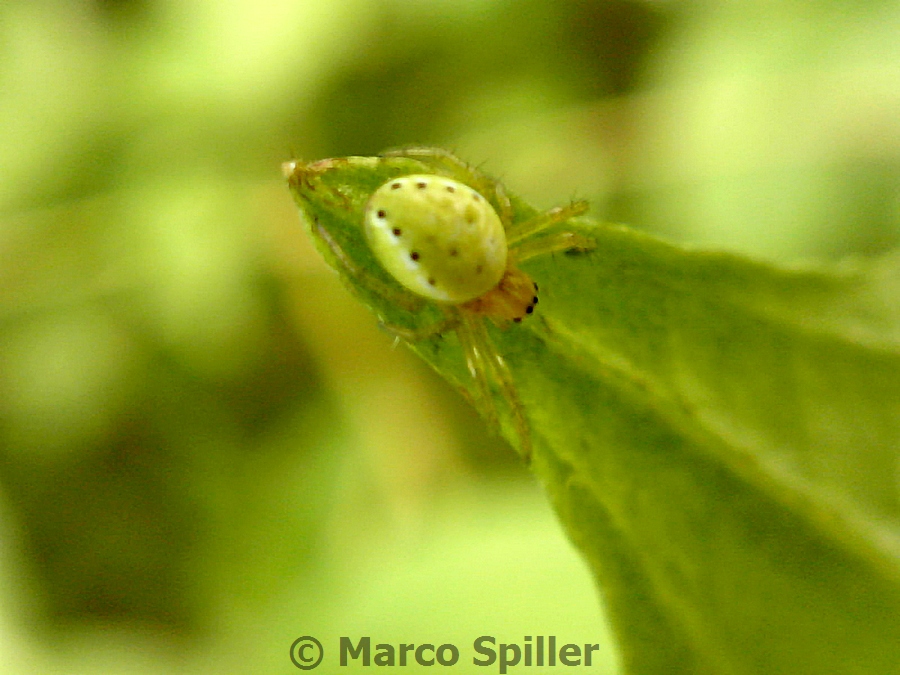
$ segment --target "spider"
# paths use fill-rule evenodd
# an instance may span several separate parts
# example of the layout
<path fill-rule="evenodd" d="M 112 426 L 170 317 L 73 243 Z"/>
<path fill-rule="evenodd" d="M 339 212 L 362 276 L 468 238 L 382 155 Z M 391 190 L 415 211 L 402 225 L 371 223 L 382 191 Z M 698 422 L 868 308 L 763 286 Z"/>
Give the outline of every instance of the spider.
<path fill-rule="evenodd" d="M 594 240 L 578 232 L 549 229 L 587 211 L 587 202 L 577 201 L 516 222 L 513 205 L 499 182 L 492 180 L 444 149 L 417 147 L 388 152 L 377 158 L 328 159 L 306 164 L 294 160 L 283 164 L 283 172 L 302 210 L 313 205 L 316 199 L 328 201 L 331 208 L 353 213 L 355 196 L 325 183 L 328 173 L 340 168 L 371 168 L 394 161 L 414 160 L 432 172 L 402 172 L 356 200 L 365 199 L 361 224 L 369 250 L 394 284 L 388 283 L 358 265 L 316 215 L 310 218 L 312 235 L 330 251 L 336 267 L 372 295 L 414 312 L 423 301 L 433 305 L 442 317 L 434 323 L 412 329 L 382 321 L 382 326 L 395 336 L 412 343 L 455 331 L 489 423 L 496 426 L 498 418 L 492 394 L 492 383 L 498 387 L 509 407 L 523 458 L 530 462 L 532 443 L 529 424 L 507 363 L 492 343 L 486 320 L 502 328 L 521 322 L 536 310 L 539 287 L 518 265 L 533 257 L 561 251 L 593 249 Z"/>

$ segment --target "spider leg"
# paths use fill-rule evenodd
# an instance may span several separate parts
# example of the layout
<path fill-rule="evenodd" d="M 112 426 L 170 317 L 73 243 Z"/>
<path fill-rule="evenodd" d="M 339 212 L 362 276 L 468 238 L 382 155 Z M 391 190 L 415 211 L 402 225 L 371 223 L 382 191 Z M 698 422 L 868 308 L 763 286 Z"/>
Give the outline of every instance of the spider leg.
<path fill-rule="evenodd" d="M 505 227 L 513 221 L 513 210 L 511 202 L 502 185 L 498 180 L 491 183 L 491 189 L 495 197 L 495 202 L 499 207 L 499 215 Z"/>
<path fill-rule="evenodd" d="M 488 180 L 475 169 L 445 149 L 425 146 L 412 146 L 389 150 L 382 153 L 383 157 L 397 157 L 424 158 L 443 166 L 445 170 L 452 174 L 461 175 L 472 178 L 477 182 Z"/>
<path fill-rule="evenodd" d="M 478 340 L 476 322 L 466 315 L 462 315 L 462 320 L 457 328 L 457 332 L 466 360 L 469 372 L 475 381 L 478 395 L 489 425 L 493 428 L 497 423 L 498 419 L 496 407 L 495 407 L 488 378 L 489 373 L 482 344 L 483 340 Z"/>
<path fill-rule="evenodd" d="M 409 311 L 414 311 L 421 307 L 421 301 L 399 292 L 376 277 L 356 265 L 327 230 L 320 224 L 316 217 L 312 230 L 314 235 L 327 245 L 331 252 L 337 265 L 345 275 L 352 278 L 373 293 L 382 296 L 389 302 Z"/>
<path fill-rule="evenodd" d="M 396 337 L 400 338 L 408 342 L 416 342 L 430 338 L 458 328 L 460 321 L 459 317 L 454 315 L 432 324 L 422 327 L 412 329 L 380 321 L 379 327 Z"/>
<path fill-rule="evenodd" d="M 488 336 L 483 318 L 462 311 L 462 320 L 457 330 L 465 352 L 470 371 L 476 380 L 481 398 L 485 401 L 489 420 L 492 424 L 497 422 L 497 414 L 490 387 L 489 377 L 497 383 L 507 402 L 513 417 L 514 426 L 520 441 L 520 453 L 527 464 L 531 462 L 532 451 L 530 427 L 524 413 L 524 408 L 516 390 L 511 373 L 505 361 L 496 349 Z"/>
<path fill-rule="evenodd" d="M 459 179 L 493 202 L 498 209 L 501 220 L 504 224 L 512 222 L 513 211 L 511 203 L 502 186 L 498 181 L 489 179 L 472 166 L 466 163 L 448 151 L 440 148 L 426 147 L 409 147 L 383 152 L 382 156 L 395 156 L 427 159 L 437 163 L 452 177 Z"/>
<path fill-rule="evenodd" d="M 567 206 L 553 208 L 532 218 L 509 227 L 506 233 L 507 243 L 511 246 L 524 239 L 542 231 L 558 223 L 565 222 L 571 218 L 585 213 L 589 208 L 589 203 L 585 201 L 577 201 Z"/>
<path fill-rule="evenodd" d="M 321 188 L 320 198 L 334 208 L 349 210 L 352 206 L 351 199 L 337 188 L 324 185 L 320 179 L 322 174 L 336 167 L 347 163 L 346 159 L 328 159 L 310 163 L 304 163 L 298 160 L 292 160 L 282 163 L 282 174 L 287 180 L 293 194 L 311 204 L 310 192 L 315 192 Z"/>
<path fill-rule="evenodd" d="M 596 247 L 595 239 L 576 232 L 563 231 L 528 240 L 510 249 L 510 258 L 519 263 L 534 257 L 560 251 L 573 250 L 589 251 Z"/>

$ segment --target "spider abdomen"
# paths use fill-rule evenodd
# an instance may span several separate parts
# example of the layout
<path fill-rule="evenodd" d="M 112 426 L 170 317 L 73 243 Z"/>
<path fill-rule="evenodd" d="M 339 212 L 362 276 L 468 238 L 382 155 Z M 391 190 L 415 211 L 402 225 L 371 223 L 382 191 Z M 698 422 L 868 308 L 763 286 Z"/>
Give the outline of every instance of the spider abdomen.
<path fill-rule="evenodd" d="M 366 209 L 365 220 L 365 233 L 372 251 L 381 264 L 399 283 L 412 292 L 435 301 L 450 304 L 463 304 L 485 295 L 499 284 L 506 271 L 507 245 L 503 224 L 491 204 L 480 194 L 466 185 L 448 178 L 432 175 L 410 175 L 388 181 L 372 194 Z"/>

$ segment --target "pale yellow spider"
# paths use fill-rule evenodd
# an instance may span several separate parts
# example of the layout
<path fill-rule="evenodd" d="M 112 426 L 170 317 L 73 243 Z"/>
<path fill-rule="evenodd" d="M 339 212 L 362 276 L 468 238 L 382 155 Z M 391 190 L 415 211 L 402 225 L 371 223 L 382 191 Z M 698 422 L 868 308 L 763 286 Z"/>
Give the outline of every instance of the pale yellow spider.
<path fill-rule="evenodd" d="M 579 232 L 545 230 L 585 212 L 589 205 L 582 200 L 515 223 L 515 211 L 502 186 L 444 150 L 430 148 L 409 148 L 384 154 L 381 159 L 359 158 L 331 159 L 305 164 L 293 160 L 283 165 L 284 174 L 302 210 L 327 194 L 342 208 L 353 210 L 352 198 L 325 187 L 325 173 L 400 158 L 419 160 L 434 173 L 410 173 L 392 178 L 370 193 L 359 222 L 371 253 L 400 288 L 389 285 L 354 262 L 317 218 L 308 219 L 312 234 L 331 250 L 334 264 L 358 285 L 402 307 L 416 307 L 409 294 L 433 303 L 443 315 L 442 320 L 423 328 L 410 329 L 382 322 L 387 330 L 410 343 L 455 330 L 466 359 L 468 369 L 475 381 L 489 423 L 497 424 L 497 413 L 491 392 L 491 382 L 496 383 L 509 405 L 523 457 L 530 461 L 532 445 L 529 424 L 508 366 L 491 341 L 485 319 L 501 327 L 520 322 L 534 311 L 538 301 L 538 285 L 517 266 L 531 257 L 572 249 L 591 250 L 595 241 Z"/>

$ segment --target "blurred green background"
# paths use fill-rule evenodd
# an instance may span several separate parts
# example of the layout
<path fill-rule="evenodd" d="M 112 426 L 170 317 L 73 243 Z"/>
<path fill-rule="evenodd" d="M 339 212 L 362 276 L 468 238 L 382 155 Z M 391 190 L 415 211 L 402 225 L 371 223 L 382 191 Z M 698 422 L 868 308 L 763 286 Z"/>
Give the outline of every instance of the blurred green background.
<path fill-rule="evenodd" d="M 5 673 L 297 672 L 288 659 L 288 646 L 299 635 L 314 634 L 330 649 L 340 634 L 388 642 L 454 642 L 464 653 L 454 672 L 471 672 L 469 646 L 482 633 L 510 643 L 538 633 L 603 645 L 600 672 L 614 672 L 615 660 L 591 578 L 558 527 L 538 487 L 503 443 L 490 434 L 469 406 L 403 348 L 397 349 L 313 252 L 278 169 L 284 159 L 373 154 L 393 145 L 426 144 L 451 148 L 542 208 L 589 197 L 597 217 L 629 223 L 676 240 L 782 261 L 874 256 L 897 245 L 900 233 L 900 14 L 897 2 L 709 2 L 590 0 L 67 0 L 0 3 L 0 670 Z"/>

